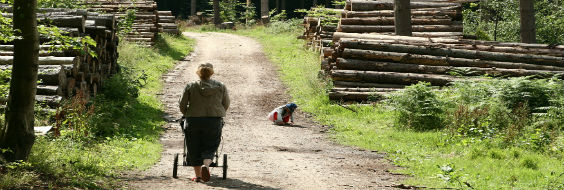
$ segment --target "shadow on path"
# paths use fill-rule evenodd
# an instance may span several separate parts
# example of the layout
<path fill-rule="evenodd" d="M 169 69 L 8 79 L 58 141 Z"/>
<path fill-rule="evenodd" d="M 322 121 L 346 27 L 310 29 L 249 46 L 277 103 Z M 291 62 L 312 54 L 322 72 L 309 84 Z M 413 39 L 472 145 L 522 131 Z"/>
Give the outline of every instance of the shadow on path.
<path fill-rule="evenodd" d="M 243 189 L 264 190 L 280 190 L 281 188 L 272 187 L 255 184 L 247 182 L 237 179 L 233 179 L 227 178 L 226 180 L 222 180 L 221 178 L 212 176 L 212 181 L 205 183 L 204 184 L 208 186 L 232 189 Z"/>

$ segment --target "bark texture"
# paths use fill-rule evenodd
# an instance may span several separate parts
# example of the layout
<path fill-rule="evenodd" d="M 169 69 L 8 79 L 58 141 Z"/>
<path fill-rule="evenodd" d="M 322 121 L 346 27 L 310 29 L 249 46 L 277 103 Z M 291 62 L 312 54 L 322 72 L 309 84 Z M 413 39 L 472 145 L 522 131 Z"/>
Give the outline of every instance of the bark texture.
<path fill-rule="evenodd" d="M 34 128 L 34 111 L 35 97 L 37 88 L 39 45 L 39 38 L 37 30 L 37 19 L 36 14 L 37 0 L 14 0 L 14 7 L 15 9 L 13 23 L 15 29 L 20 31 L 21 39 L 15 40 L 14 47 L 14 64 L 12 68 L 12 78 L 10 82 L 10 89 L 5 118 L 5 128 L 1 130 L 0 136 L 1 148 L 10 149 L 10 151 L 1 153 L 4 159 L 8 161 L 27 160 L 35 139 Z"/>

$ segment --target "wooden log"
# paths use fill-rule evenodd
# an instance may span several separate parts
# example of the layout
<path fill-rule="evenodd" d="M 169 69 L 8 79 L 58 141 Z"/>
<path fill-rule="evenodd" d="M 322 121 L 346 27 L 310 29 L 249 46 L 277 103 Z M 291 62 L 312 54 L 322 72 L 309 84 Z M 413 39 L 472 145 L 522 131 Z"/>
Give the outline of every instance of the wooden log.
<path fill-rule="evenodd" d="M 332 70 L 331 75 L 332 79 L 336 81 L 365 82 L 378 83 L 385 83 L 406 85 L 415 84 L 421 81 L 430 83 L 435 86 L 445 86 L 452 82 L 457 80 L 457 78 L 451 76 L 443 75 L 418 74 L 410 73 L 381 72 L 373 71 L 364 71 L 342 70 Z"/>
<path fill-rule="evenodd" d="M 370 18 L 341 18 L 340 21 L 340 25 L 394 25 L 394 18 L 392 17 L 372 17 Z M 411 21 L 412 25 L 449 25 L 453 24 L 462 25 L 462 23 L 460 22 L 453 21 L 450 19 L 426 19 L 412 18 Z"/>
<path fill-rule="evenodd" d="M 439 56 L 423 55 L 405 53 L 387 52 L 368 50 L 346 49 L 341 52 L 342 57 L 345 58 L 378 61 L 390 61 L 404 63 L 425 65 L 442 66 L 467 67 L 473 67 L 490 68 L 494 67 L 498 68 L 517 69 L 563 71 L 564 68 L 560 67 L 520 63 L 504 62 L 490 61 L 478 59 L 470 59 L 446 57 Z"/>
<path fill-rule="evenodd" d="M 356 33 L 387 32 L 395 32 L 394 26 L 376 25 L 340 25 L 337 32 Z M 460 25 L 412 25 L 412 31 L 415 32 L 462 32 L 464 28 Z"/>
<path fill-rule="evenodd" d="M 417 18 L 419 16 L 430 16 L 434 17 L 441 16 L 447 16 L 455 20 L 460 20 L 461 17 L 462 19 L 462 15 L 461 11 L 455 10 L 431 10 L 427 11 L 411 10 L 411 15 Z M 342 13 L 342 17 L 345 18 L 372 17 L 394 17 L 394 13 L 393 10 L 380 10 L 378 11 L 343 11 Z"/>
<path fill-rule="evenodd" d="M 425 55 L 443 56 L 448 57 L 472 59 L 476 59 L 505 62 L 519 62 L 531 64 L 547 65 L 550 66 L 564 67 L 564 58 L 558 57 L 539 55 L 518 54 L 498 52 L 481 51 L 477 50 L 457 49 L 423 46 L 401 44 L 383 43 L 371 41 L 365 41 L 359 42 L 354 40 L 352 41 L 341 41 L 340 45 L 346 48 L 361 49 L 407 53 Z"/>
<path fill-rule="evenodd" d="M 356 92 L 336 91 L 332 91 L 330 92 L 329 93 L 329 99 L 331 100 L 352 101 L 364 101 L 368 100 L 375 101 L 382 100 L 387 93 L 388 92 Z"/>
<path fill-rule="evenodd" d="M 51 26 L 64 27 L 74 28 L 78 28 L 80 33 L 85 31 L 85 17 L 83 16 L 67 16 L 65 17 L 57 17 L 39 18 L 38 21 L 39 24 L 43 24 Z"/>
<path fill-rule="evenodd" d="M 334 86 L 337 87 L 351 87 L 370 88 L 394 88 L 398 89 L 403 88 L 406 86 L 404 85 L 393 84 L 379 83 L 372 83 L 358 82 L 338 81 L 333 81 Z"/>
<path fill-rule="evenodd" d="M 333 39 L 335 42 L 342 38 L 356 38 L 363 39 L 386 40 L 397 40 L 411 42 L 420 42 L 437 43 L 456 44 L 479 45 L 491 46 L 504 47 L 514 47 L 526 49 L 541 49 L 560 50 L 564 50 L 564 45 L 537 44 L 514 43 L 502 42 L 485 41 L 464 39 L 460 40 L 453 39 L 437 38 L 412 37 L 404 36 L 387 35 L 377 34 L 363 34 L 351 33 L 335 32 L 333 35 Z"/>
<path fill-rule="evenodd" d="M 90 16 L 86 19 L 89 20 L 94 20 L 94 25 L 100 26 L 104 26 L 107 29 L 112 31 L 115 29 L 116 25 L 116 17 L 112 15 L 102 15 L 98 16 Z"/>
<path fill-rule="evenodd" d="M 376 71 L 411 73 L 436 74 L 445 75 L 454 74 L 468 76 L 477 76 L 481 75 L 498 76 L 510 77 L 531 76 L 535 75 L 540 77 L 549 78 L 555 75 L 564 75 L 564 71 L 555 71 L 535 70 L 513 69 L 491 68 L 465 67 L 439 66 L 435 66 L 411 64 L 389 62 L 371 61 L 338 58 L 336 62 L 337 68 L 341 70 L 353 70 Z"/>
<path fill-rule="evenodd" d="M 135 42 L 153 42 L 153 39 L 149 38 L 125 38 L 125 40 Z"/>
<path fill-rule="evenodd" d="M 37 88 L 36 94 L 39 95 L 55 95 L 62 96 L 63 94 L 63 93 L 62 89 L 58 86 L 52 86 L 42 85 L 38 85 Z"/>
<path fill-rule="evenodd" d="M 393 10 L 394 8 L 394 2 L 374 1 L 350 0 L 352 1 L 347 1 L 345 8 L 345 10 L 352 11 L 363 11 L 384 10 Z M 457 3 L 432 2 L 411 2 L 410 5 L 411 9 L 435 8 L 450 7 L 460 7 L 461 5 Z"/>
<path fill-rule="evenodd" d="M 434 47 L 445 48 L 458 49 L 477 50 L 484 51 L 499 52 L 521 54 L 527 54 L 544 55 L 558 57 L 564 57 L 564 50 L 558 49 L 550 49 L 534 48 L 512 47 L 508 47 L 492 45 L 485 45 L 463 44 L 457 44 L 437 43 L 423 42 L 415 41 L 393 40 L 364 39 L 346 38 L 340 38 L 343 40 L 357 41 L 360 43 L 364 43 L 361 41 L 366 41 L 386 43 L 400 44 L 413 45 L 425 46 Z M 415 36 L 418 33 L 414 33 Z"/>
<path fill-rule="evenodd" d="M 181 32 L 177 29 L 163 29 L 163 31 L 162 32 L 174 34 L 178 34 Z"/>
<path fill-rule="evenodd" d="M 39 57 L 38 62 L 39 65 L 77 65 L 79 62 L 79 58 L 77 57 Z M 13 56 L 0 56 L 0 65 L 12 65 L 13 63 Z"/>
<path fill-rule="evenodd" d="M 161 19 L 170 20 L 175 20 L 175 17 L 173 16 L 162 16 L 160 15 L 157 17 L 159 21 Z"/>
<path fill-rule="evenodd" d="M 336 88 L 332 88 L 331 91 L 335 91 L 352 92 L 394 92 L 400 90 L 402 90 L 402 88 L 362 88 L 358 87 L 356 88 L 338 87 L 334 87 Z"/>
<path fill-rule="evenodd" d="M 67 76 L 72 74 L 73 65 L 40 65 L 38 70 L 38 80 L 41 82 L 38 84 L 47 85 L 65 85 Z M 11 69 L 12 65 L 0 65 L 0 70 L 4 70 Z"/>
<path fill-rule="evenodd" d="M 35 99 L 39 104 L 43 104 L 48 106 L 52 108 L 55 108 L 59 106 L 62 99 L 62 97 L 61 96 L 53 95 L 55 96 L 45 95 L 37 95 L 36 94 Z M 7 102 L 7 98 L 5 97 L 0 97 L 0 104 L 4 104 L 4 106 Z"/>

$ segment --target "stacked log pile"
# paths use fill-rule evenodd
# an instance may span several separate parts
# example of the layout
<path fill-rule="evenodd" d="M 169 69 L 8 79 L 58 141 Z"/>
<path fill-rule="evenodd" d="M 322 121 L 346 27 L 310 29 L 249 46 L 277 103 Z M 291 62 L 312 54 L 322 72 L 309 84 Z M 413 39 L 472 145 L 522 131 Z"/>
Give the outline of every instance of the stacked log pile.
<path fill-rule="evenodd" d="M 128 41 L 135 42 L 142 45 L 153 46 L 159 31 L 157 4 L 153 0 L 125 1 L 103 0 L 87 0 L 85 3 L 89 5 L 88 11 L 103 12 L 114 14 L 117 16 L 118 21 L 125 19 L 127 10 L 136 10 L 135 19 L 132 27 L 132 31 L 126 35 L 124 39 Z"/>
<path fill-rule="evenodd" d="M 411 0 L 412 28 L 413 36 L 424 37 L 437 37 L 461 39 L 463 37 L 462 16 L 462 7 L 460 3 L 453 3 L 448 0 L 422 1 L 424 0 Z M 350 33 L 372 33 L 393 34 L 395 30 L 394 25 L 394 5 L 393 1 L 379 0 L 381 1 L 357 0 L 350 0 L 346 2 L 345 10 L 342 13 L 342 18 L 336 31 Z"/>
<path fill-rule="evenodd" d="M 79 93 L 83 94 L 85 98 L 96 94 L 104 79 L 117 72 L 118 68 L 117 61 L 118 56 L 117 49 L 119 40 L 116 34 L 116 19 L 114 15 L 110 15 L 88 12 L 84 10 L 56 9 L 40 9 L 38 12 L 38 23 L 50 26 L 56 26 L 65 31 L 70 32 L 64 35 L 76 37 L 83 37 L 88 36 L 95 40 L 96 45 L 93 49 L 97 56 L 93 56 L 81 50 L 69 49 L 65 50 L 61 50 L 60 45 L 40 45 L 39 70 L 39 81 L 36 99 L 52 107 L 57 107 L 61 100 L 71 97 Z M 11 69 L 13 62 L 13 44 L 0 44 L 0 70 Z M 44 42 L 48 40 L 45 36 L 40 36 L 40 41 Z M 3 15 L 11 18 L 11 12 Z M 10 12 L 10 9 L 4 9 L 5 11 Z"/>
<path fill-rule="evenodd" d="M 564 76 L 564 46 L 556 46 L 541 44 L 507 43 L 443 38 L 432 38 L 399 36 L 372 34 L 356 34 L 335 32 L 336 51 L 330 57 L 336 61 L 327 67 L 331 68 L 330 74 L 336 87 L 329 94 L 331 100 L 344 100 L 363 101 L 376 94 L 381 94 L 400 89 L 407 85 L 415 84 L 420 81 L 428 82 L 435 86 L 444 86 L 454 81 L 461 80 L 482 80 L 477 78 L 473 79 L 465 76 L 517 77 L 524 76 L 551 77 L 555 75 Z"/>
<path fill-rule="evenodd" d="M 158 27 L 158 31 L 161 32 L 178 35 L 180 32 L 176 23 L 175 22 L 175 17 L 173 16 L 171 11 L 158 11 L 157 18 Z"/>
<path fill-rule="evenodd" d="M 340 18 L 340 13 L 344 10 L 321 8 L 313 8 L 310 12 L 317 12 L 311 14 L 314 15 L 318 14 L 320 16 L 308 16 L 304 18 L 303 24 L 305 29 L 304 33 L 302 37 L 307 41 L 307 46 L 312 48 L 316 50 L 321 50 L 325 47 L 329 47 L 331 43 L 333 33 L 337 31 L 337 25 Z"/>

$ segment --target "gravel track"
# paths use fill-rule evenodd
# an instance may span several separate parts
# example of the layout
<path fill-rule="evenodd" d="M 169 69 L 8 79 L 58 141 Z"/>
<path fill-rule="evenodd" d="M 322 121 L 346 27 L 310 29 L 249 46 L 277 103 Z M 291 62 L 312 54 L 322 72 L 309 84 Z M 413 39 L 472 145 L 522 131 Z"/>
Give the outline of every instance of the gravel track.
<path fill-rule="evenodd" d="M 356 149 L 339 145 L 328 139 L 326 127 L 316 124 L 304 113 L 298 110 L 295 116 L 296 126 L 277 126 L 268 121 L 266 115 L 277 106 L 285 104 L 289 97 L 277 74 L 277 69 L 262 52 L 260 44 L 249 38 L 225 33 L 185 33 L 183 34 L 198 41 L 193 53 L 178 63 L 176 67 L 163 77 L 164 89 L 161 98 L 164 104 L 169 123 L 164 126 L 165 131 L 160 139 L 163 145 L 162 157 L 159 162 L 146 171 L 137 171 L 123 176 L 127 189 L 394 189 L 394 185 L 404 177 L 385 172 L 394 168 L 381 153 Z M 211 168 L 212 180 L 206 183 L 198 183 L 190 181 L 194 174 L 191 167 L 180 167 L 178 173 L 179 179 L 172 178 L 173 154 L 183 152 L 183 137 L 178 124 L 174 120 L 181 117 L 178 107 L 178 100 L 186 84 L 197 79 L 195 72 L 198 65 L 207 62 L 214 64 L 215 74 L 212 78 L 223 82 L 228 88 L 232 102 L 226 117 L 222 143 L 219 149 L 220 154 L 228 154 L 229 167 L 227 180 L 221 180 L 222 168 Z"/>

